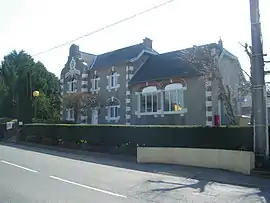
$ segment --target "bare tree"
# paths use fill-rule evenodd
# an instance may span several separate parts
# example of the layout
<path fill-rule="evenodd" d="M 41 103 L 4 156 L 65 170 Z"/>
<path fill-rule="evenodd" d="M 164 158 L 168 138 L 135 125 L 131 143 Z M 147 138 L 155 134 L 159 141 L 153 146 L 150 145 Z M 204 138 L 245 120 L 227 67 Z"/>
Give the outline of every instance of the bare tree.
<path fill-rule="evenodd" d="M 254 122 L 254 107 L 253 109 L 254 104 L 253 89 L 252 72 L 253 65 L 252 64 L 252 46 L 250 46 L 246 43 L 244 44 L 246 45 L 244 45 L 240 43 L 240 44 L 244 49 L 244 50 L 246 53 L 249 59 L 250 63 L 250 67 L 251 77 L 250 75 L 246 73 L 249 77 L 250 83 L 246 85 L 248 90 L 252 93 L 251 112 L 251 116 L 250 123 L 253 124 Z"/>
<path fill-rule="evenodd" d="M 236 119 L 234 115 L 233 110 L 231 103 L 231 100 L 228 94 L 230 94 L 226 89 L 223 84 L 221 80 L 220 73 L 218 67 L 218 55 L 216 49 L 213 49 L 210 45 L 206 45 L 204 46 L 193 46 L 192 48 L 186 49 L 181 52 L 181 58 L 188 61 L 192 63 L 196 69 L 200 72 L 204 81 L 205 84 L 207 80 L 213 81 L 216 80 L 220 81 L 219 82 L 219 95 L 220 99 L 224 102 L 225 112 L 229 119 L 231 125 L 235 125 L 236 123 Z"/>
<path fill-rule="evenodd" d="M 74 115 L 75 121 L 77 124 L 78 120 L 78 113 L 81 112 L 81 109 L 86 109 L 92 107 L 96 107 L 98 104 L 96 97 L 89 93 L 77 92 L 73 93 L 71 93 L 64 96 L 63 100 L 64 106 L 64 108 L 70 108 L 74 109 Z"/>

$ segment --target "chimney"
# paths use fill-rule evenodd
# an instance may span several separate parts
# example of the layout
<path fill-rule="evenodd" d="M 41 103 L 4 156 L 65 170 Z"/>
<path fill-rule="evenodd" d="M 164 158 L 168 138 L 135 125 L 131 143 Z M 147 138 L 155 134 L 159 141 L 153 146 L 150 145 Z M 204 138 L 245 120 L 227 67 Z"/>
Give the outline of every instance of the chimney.
<path fill-rule="evenodd" d="M 78 56 L 79 50 L 79 46 L 74 44 L 73 43 L 70 47 L 70 52 L 69 50 L 70 53 L 69 54 L 71 57 L 76 56 Z"/>
<path fill-rule="evenodd" d="M 152 49 L 152 40 L 149 38 L 144 38 L 143 40 L 143 44 L 147 47 Z"/>
<path fill-rule="evenodd" d="M 220 48 L 223 48 L 223 42 L 221 38 L 221 36 L 218 42 L 218 46 L 219 44 Z"/>

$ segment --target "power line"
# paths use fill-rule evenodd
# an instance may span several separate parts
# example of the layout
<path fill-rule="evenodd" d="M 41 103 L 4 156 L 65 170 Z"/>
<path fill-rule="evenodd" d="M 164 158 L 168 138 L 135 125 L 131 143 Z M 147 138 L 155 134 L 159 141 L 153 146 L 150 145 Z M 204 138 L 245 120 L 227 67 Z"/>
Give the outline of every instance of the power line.
<path fill-rule="evenodd" d="M 170 0 L 165 2 L 164 2 L 148 9 L 141 12 L 137 13 L 133 15 L 120 20 L 108 25 L 93 31 L 84 35 L 71 40 L 61 44 L 55 46 L 51 48 L 33 55 L 33 57 L 49 52 L 53 50 L 61 47 L 76 41 L 80 39 L 84 38 L 97 33 L 104 30 L 129 20 L 141 15 L 142 15 L 153 10 L 161 7 L 173 2 L 177 0 Z"/>

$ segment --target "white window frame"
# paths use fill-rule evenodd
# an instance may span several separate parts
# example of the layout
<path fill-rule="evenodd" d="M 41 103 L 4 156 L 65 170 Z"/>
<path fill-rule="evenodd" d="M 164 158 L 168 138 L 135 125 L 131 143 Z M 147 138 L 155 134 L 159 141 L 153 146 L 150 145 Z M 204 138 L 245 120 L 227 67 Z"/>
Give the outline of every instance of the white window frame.
<path fill-rule="evenodd" d="M 68 108 L 70 109 L 66 109 L 67 113 L 67 119 L 65 120 L 71 121 L 75 121 L 75 117 L 74 113 L 75 115 L 74 108 Z"/>
<path fill-rule="evenodd" d="M 100 89 L 99 83 L 100 79 L 99 77 L 95 77 L 97 78 L 92 78 L 91 81 L 91 91 L 93 92 L 101 90 Z"/>
<path fill-rule="evenodd" d="M 187 88 L 185 87 L 181 87 L 183 88 L 175 88 L 164 90 L 160 90 L 145 92 L 136 92 L 137 100 L 137 109 L 135 113 L 137 116 L 150 115 L 157 115 L 176 114 L 182 114 L 187 113 L 187 109 L 184 106 L 184 92 Z M 169 102 L 168 106 L 169 106 L 168 110 L 166 110 L 165 105 L 165 98 L 166 94 L 173 94 L 171 93 L 176 93 L 176 98 L 175 99 L 177 104 L 180 104 L 181 109 L 177 111 L 175 111 L 173 107 L 172 109 L 172 104 L 171 97 L 169 97 Z M 144 104 L 141 105 L 142 99 L 140 98 L 144 97 L 147 98 L 150 94 L 152 102 L 152 110 L 147 112 L 147 99 L 143 100 Z M 153 112 L 153 96 L 157 94 L 157 110 Z M 141 113 L 141 106 L 145 104 L 145 111 Z M 182 94 L 182 97 L 177 97 L 178 94 Z"/>
<path fill-rule="evenodd" d="M 77 87 L 76 89 L 74 88 L 76 84 L 77 86 L 77 80 L 75 79 L 71 80 L 73 81 L 68 81 L 68 93 L 78 92 L 77 91 Z"/>
<path fill-rule="evenodd" d="M 107 75 L 108 83 L 107 89 L 109 90 L 116 89 L 120 87 L 120 84 L 118 83 L 118 79 L 120 75 L 121 74 L 116 73 L 118 72 L 115 72 L 111 73 L 108 77 Z"/>
<path fill-rule="evenodd" d="M 119 109 L 120 111 L 120 105 L 111 105 L 106 107 L 107 111 L 107 113 L 106 120 L 111 121 L 118 121 L 120 118 Z M 113 108 L 114 114 L 115 115 L 111 115 L 111 111 Z M 116 112 L 117 110 L 117 116 L 115 116 Z"/>

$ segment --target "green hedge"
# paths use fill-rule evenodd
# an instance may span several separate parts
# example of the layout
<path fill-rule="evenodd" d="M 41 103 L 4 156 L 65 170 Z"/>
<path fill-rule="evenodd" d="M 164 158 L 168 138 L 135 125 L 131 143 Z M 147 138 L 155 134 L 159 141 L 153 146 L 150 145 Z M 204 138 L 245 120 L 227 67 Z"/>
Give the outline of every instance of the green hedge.
<path fill-rule="evenodd" d="M 252 127 L 223 127 L 215 128 L 195 126 L 136 126 L 114 125 L 84 125 L 62 124 L 55 125 L 47 124 L 30 124 L 24 126 L 21 133 L 20 140 L 53 145 L 61 145 L 74 148 L 80 147 L 82 142 L 87 142 L 88 147 L 97 148 L 104 150 L 113 149 L 125 149 L 131 153 L 136 153 L 136 146 L 157 147 L 173 147 L 196 148 L 203 148 L 252 151 L 253 149 L 253 142 Z"/>

